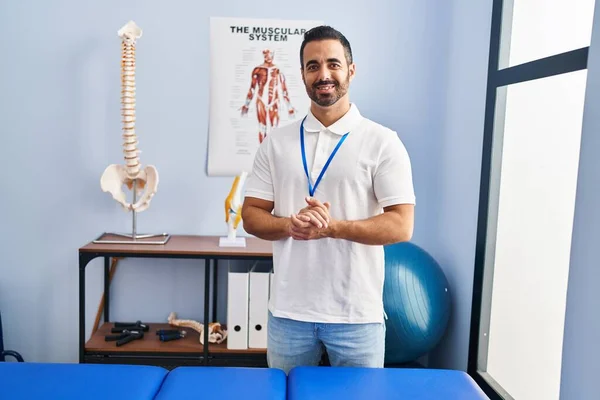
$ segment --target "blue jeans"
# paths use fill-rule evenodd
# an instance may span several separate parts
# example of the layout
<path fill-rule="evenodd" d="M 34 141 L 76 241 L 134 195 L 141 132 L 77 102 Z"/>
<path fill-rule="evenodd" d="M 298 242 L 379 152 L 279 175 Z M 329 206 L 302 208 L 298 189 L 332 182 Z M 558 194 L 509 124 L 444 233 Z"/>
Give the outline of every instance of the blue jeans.
<path fill-rule="evenodd" d="M 384 364 L 386 323 L 352 324 L 330 323 L 313 323 L 275 317 L 269 311 L 268 330 L 267 359 L 269 367 L 283 370 L 287 374 L 294 366 L 303 366 L 318 365 L 324 350 L 327 351 L 331 366 L 348 366 L 382 368 Z"/>

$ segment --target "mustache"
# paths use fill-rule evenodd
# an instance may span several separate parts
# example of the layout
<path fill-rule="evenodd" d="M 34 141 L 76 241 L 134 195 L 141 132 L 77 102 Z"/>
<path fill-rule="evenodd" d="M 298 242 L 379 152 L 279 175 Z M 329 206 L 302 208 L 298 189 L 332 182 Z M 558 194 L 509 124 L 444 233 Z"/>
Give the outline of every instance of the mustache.
<path fill-rule="evenodd" d="M 317 82 L 316 81 L 313 85 L 312 84 L 313 88 L 317 88 L 318 86 L 325 85 L 333 85 L 336 87 L 340 84 L 336 81 L 332 80 L 321 80 Z"/>

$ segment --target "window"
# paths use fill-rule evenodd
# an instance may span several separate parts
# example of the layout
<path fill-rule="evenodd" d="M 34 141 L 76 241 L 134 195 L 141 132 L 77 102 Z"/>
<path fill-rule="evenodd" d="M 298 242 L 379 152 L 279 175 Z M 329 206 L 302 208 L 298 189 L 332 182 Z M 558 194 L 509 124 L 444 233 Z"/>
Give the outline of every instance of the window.
<path fill-rule="evenodd" d="M 504 2 L 504 16 L 502 22 L 502 41 L 508 44 L 510 50 L 505 64 L 501 64 L 500 67 L 510 67 L 575 49 L 586 47 L 590 45 L 594 6 L 595 0 L 513 0 Z"/>
<path fill-rule="evenodd" d="M 468 370 L 492 399 L 559 399 L 564 324 L 570 253 L 587 70 L 587 56 L 594 10 L 594 0 L 494 0 L 493 10 L 481 184 L 469 361 Z"/>

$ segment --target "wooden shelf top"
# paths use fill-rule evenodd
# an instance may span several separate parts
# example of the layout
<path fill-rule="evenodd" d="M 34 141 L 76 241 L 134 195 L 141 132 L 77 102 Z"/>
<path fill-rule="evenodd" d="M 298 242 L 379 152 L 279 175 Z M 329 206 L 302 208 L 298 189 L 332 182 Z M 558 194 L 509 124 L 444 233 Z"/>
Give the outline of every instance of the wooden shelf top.
<path fill-rule="evenodd" d="M 144 338 L 132 341 L 121 346 L 117 346 L 115 341 L 105 341 L 105 335 L 115 335 L 118 333 L 110 333 L 114 323 L 103 323 L 87 342 L 85 346 L 85 351 L 107 353 L 125 352 L 148 353 L 196 353 L 201 356 L 204 350 L 203 346 L 199 341 L 199 333 L 187 328 L 180 328 L 174 327 L 166 323 L 149 323 L 149 331 L 144 333 Z M 266 349 L 231 350 L 227 348 L 227 339 L 222 344 L 209 344 L 209 353 L 253 354 L 266 354 Z M 159 337 L 156 335 L 156 331 L 161 329 L 169 330 L 174 329 L 179 329 L 186 332 L 186 336 L 180 339 L 164 342 L 160 341 Z"/>
<path fill-rule="evenodd" d="M 92 241 L 79 249 L 80 252 L 105 253 L 153 254 L 158 255 L 169 255 L 226 256 L 265 257 L 267 258 L 272 256 L 272 243 L 255 237 L 246 237 L 246 247 L 219 247 L 219 236 L 175 235 L 171 235 L 166 244 L 136 244 L 135 242 L 122 244 L 102 243 L 95 243 Z M 105 234 L 101 236 L 101 240 L 123 240 L 123 238 L 116 235 Z M 138 239 L 138 242 L 144 241 L 146 239 Z M 155 240 L 151 238 L 150 241 Z"/>

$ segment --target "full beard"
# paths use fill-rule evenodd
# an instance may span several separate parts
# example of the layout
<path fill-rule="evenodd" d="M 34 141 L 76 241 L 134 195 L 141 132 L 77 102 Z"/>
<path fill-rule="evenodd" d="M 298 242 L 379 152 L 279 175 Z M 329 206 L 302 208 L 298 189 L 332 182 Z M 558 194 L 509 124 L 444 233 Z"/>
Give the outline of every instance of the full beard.
<path fill-rule="evenodd" d="M 310 99 L 320 106 L 325 107 L 332 106 L 342 97 L 347 94 L 349 85 L 349 78 L 348 76 L 342 84 L 335 80 L 321 81 L 315 82 L 312 86 L 305 88 L 307 89 L 307 93 Z"/>

